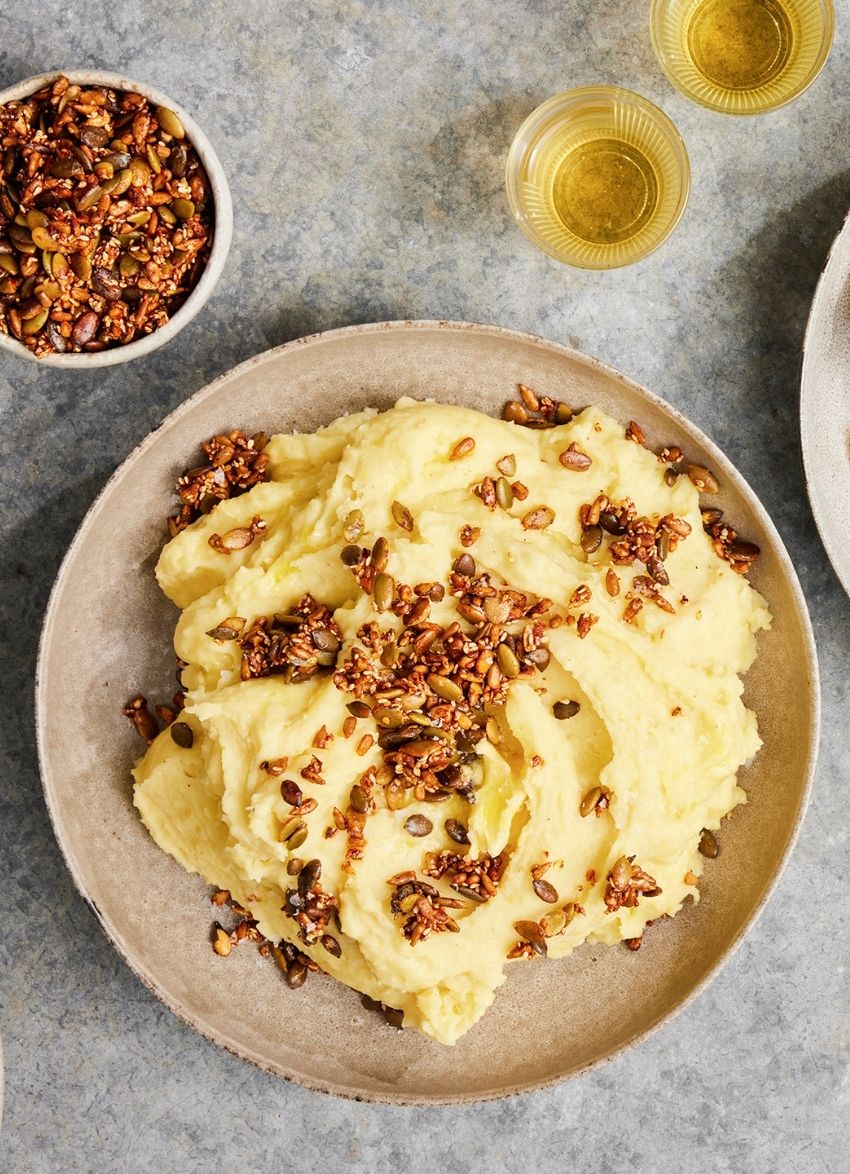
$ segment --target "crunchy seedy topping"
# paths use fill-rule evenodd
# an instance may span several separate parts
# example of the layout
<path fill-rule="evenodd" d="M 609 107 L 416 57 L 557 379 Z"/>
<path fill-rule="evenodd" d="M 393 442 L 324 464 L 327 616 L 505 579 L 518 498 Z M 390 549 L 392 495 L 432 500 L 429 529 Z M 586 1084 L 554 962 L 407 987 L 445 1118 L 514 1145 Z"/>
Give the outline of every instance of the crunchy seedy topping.
<path fill-rule="evenodd" d="M 429 619 L 428 610 L 434 584 L 420 584 L 415 591 L 404 584 L 395 585 L 390 610 L 404 622 L 400 632 L 371 621 L 357 631 L 358 642 L 333 678 L 338 689 L 354 695 L 362 705 L 366 696 L 373 701 L 372 713 L 379 727 L 378 742 L 396 790 L 412 789 L 417 800 L 454 792 L 474 801 L 471 766 L 476 760 L 475 746 L 485 735 L 486 718 L 482 706 L 502 703 L 511 680 L 530 677 L 547 666 L 551 655 L 542 643 L 545 627 L 539 618 L 551 607 L 551 602 L 493 584 L 487 574 L 478 576 L 473 556 L 464 553 L 457 558 L 449 578 L 449 592 L 457 598 L 458 614 L 474 628 L 466 633 L 458 621 L 442 626 Z M 387 788 L 387 803 L 397 808 L 399 796 Z"/>
<path fill-rule="evenodd" d="M 568 423 L 573 417 L 573 409 L 563 401 L 554 400 L 547 396 L 540 396 L 530 388 L 523 384 L 518 384 L 519 400 L 511 400 L 504 405 L 502 415 L 504 420 L 534 429 L 545 429 Z"/>
<path fill-rule="evenodd" d="M 579 615 L 577 623 L 577 633 L 580 639 L 584 639 L 589 633 L 591 629 L 598 621 L 599 617 L 592 613 L 583 613 Z"/>
<path fill-rule="evenodd" d="M 473 437 L 468 436 L 459 440 L 453 447 L 449 455 L 449 460 L 453 461 L 464 458 L 472 453 L 475 448 L 475 441 Z"/>
<path fill-rule="evenodd" d="M 295 920 L 299 928 L 298 936 L 306 945 L 312 945 L 322 939 L 323 945 L 328 925 L 338 910 L 338 902 L 336 897 L 324 891 L 320 882 L 322 867 L 320 859 L 313 859 L 304 864 L 298 875 L 297 887 L 286 889 L 283 911 Z"/>
<path fill-rule="evenodd" d="M 100 86 L 80 87 L 61 75 L 32 96 L 0 105 L 0 332 L 13 335 L 38 356 L 56 352 L 93 352 L 127 343 L 162 326 L 185 299 L 199 277 L 209 251 L 213 214 L 209 181 L 176 113 L 163 107 L 155 108 L 143 95 Z"/>
<path fill-rule="evenodd" d="M 635 420 L 630 420 L 625 431 L 625 438 L 639 445 L 643 445 L 646 439 L 645 434 L 639 424 Z"/>
<path fill-rule="evenodd" d="M 465 549 L 471 547 L 477 540 L 480 536 L 481 531 L 479 527 L 474 527 L 467 524 L 461 527 L 459 535 L 461 544 Z"/>
<path fill-rule="evenodd" d="M 508 857 L 505 851 L 494 857 L 487 854 L 474 858 L 468 855 L 464 856 L 450 850 L 437 853 L 427 853 L 423 869 L 425 875 L 435 879 L 448 878 L 448 883 L 460 896 L 479 904 L 485 902 L 495 895 L 508 862 Z"/>
<path fill-rule="evenodd" d="M 219 502 L 243 493 L 267 477 L 268 456 L 264 451 L 266 437 L 258 435 L 250 439 L 241 430 L 234 430 L 226 434 L 216 435 L 201 446 L 206 463 L 185 472 L 178 478 L 176 492 L 180 505 L 177 514 L 168 519 L 169 533 L 174 536 Z"/>
<path fill-rule="evenodd" d="M 722 520 L 722 510 L 704 510 L 702 513 L 704 529 L 711 539 L 713 548 L 718 557 L 727 562 L 739 574 L 747 574 L 760 555 L 760 548 L 755 544 L 741 540 L 735 530 Z"/>
<path fill-rule="evenodd" d="M 638 906 L 641 897 L 653 897 L 661 894 L 661 890 L 654 879 L 634 863 L 634 857 L 621 856 L 615 863 L 607 875 L 604 900 L 608 913 L 613 913 L 622 908 L 633 908 Z"/>
<path fill-rule="evenodd" d="M 242 650 L 241 677 L 244 680 L 282 673 L 288 682 L 299 682 L 309 678 L 322 668 L 333 668 L 342 640 L 342 634 L 327 607 L 306 593 L 290 613 L 257 618 L 249 629 L 238 638 Z"/>
<path fill-rule="evenodd" d="M 447 909 L 464 907 L 463 901 L 442 896 L 434 887 L 416 879 L 415 872 L 405 872 L 390 878 L 387 883 L 395 889 L 390 901 L 390 907 L 394 916 L 404 918 L 401 930 L 412 946 L 425 939 L 433 932 L 460 932 L 456 921 L 447 913 Z"/>

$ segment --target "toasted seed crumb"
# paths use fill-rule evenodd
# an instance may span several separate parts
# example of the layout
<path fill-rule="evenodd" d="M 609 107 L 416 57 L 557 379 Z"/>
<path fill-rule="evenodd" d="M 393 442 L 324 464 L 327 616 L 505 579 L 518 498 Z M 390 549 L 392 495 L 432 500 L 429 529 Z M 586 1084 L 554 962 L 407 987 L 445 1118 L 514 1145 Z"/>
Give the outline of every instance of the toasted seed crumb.
<path fill-rule="evenodd" d="M 645 434 L 639 424 L 635 420 L 630 420 L 625 432 L 625 438 L 639 445 L 643 445 L 646 439 Z"/>
<path fill-rule="evenodd" d="M 479 538 L 481 531 L 479 527 L 474 527 L 467 524 L 460 529 L 460 539 L 461 545 L 465 548 L 472 546 Z"/>
<path fill-rule="evenodd" d="M 449 460 L 453 461 L 464 458 L 472 453 L 475 447 L 475 442 L 474 438 L 467 436 L 458 441 L 451 450 L 449 456 Z"/>

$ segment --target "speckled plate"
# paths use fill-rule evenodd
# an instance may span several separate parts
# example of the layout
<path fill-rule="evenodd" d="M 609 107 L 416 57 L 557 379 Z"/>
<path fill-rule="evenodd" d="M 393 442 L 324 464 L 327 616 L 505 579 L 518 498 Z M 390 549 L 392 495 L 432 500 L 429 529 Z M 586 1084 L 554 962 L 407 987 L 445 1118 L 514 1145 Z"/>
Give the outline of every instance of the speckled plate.
<path fill-rule="evenodd" d="M 715 974 L 761 908 L 792 845 L 808 793 L 818 741 L 819 701 L 814 644 L 803 598 L 788 556 L 769 518 L 742 478 L 707 438 L 670 407 L 623 376 L 586 356 L 533 336 L 469 324 L 400 322 L 355 327 L 306 338 L 258 356 L 217 380 L 178 408 L 120 467 L 91 509 L 67 554 L 48 608 L 41 644 L 37 690 L 38 738 L 45 792 L 58 840 L 74 879 L 114 945 L 146 985 L 183 1019 L 212 1040 L 278 1075 L 342 1095 L 395 1103 L 454 1103 L 492 1098 L 545 1085 L 614 1055 L 671 1016 Z M 164 694 L 173 678 L 171 637 L 176 616 L 152 577 L 175 478 L 210 434 L 237 425 L 251 431 L 311 430 L 346 411 L 389 406 L 401 394 L 460 403 L 496 414 L 519 380 L 576 405 L 594 402 L 625 421 L 634 417 L 644 426 L 650 445 L 674 443 L 718 474 L 722 487 L 719 503 L 743 534 L 763 548 L 752 579 L 771 604 L 774 628 L 759 637 L 760 657 L 746 679 L 746 702 L 757 712 L 765 747 L 740 777 L 751 801 L 723 828 L 721 855 L 706 868 L 702 903 L 653 928 L 641 952 L 585 945 L 566 960 L 513 964 L 491 1010 L 454 1048 L 445 1048 L 411 1031 L 398 1033 L 361 1007 L 359 996 L 338 983 L 315 977 L 300 991 L 288 991 L 274 965 L 244 946 L 223 962 L 210 949 L 208 889 L 155 846 L 132 808 L 129 767 L 141 748 L 120 710 L 130 693 Z M 687 746 L 676 769 L 687 770 Z"/>
<path fill-rule="evenodd" d="M 805 338 L 800 401 L 800 430 L 805 472 L 810 502 L 824 546 L 845 591 L 850 595 L 850 524 L 848 510 L 850 499 L 850 220 L 849 216 L 834 242 L 814 297 Z"/>

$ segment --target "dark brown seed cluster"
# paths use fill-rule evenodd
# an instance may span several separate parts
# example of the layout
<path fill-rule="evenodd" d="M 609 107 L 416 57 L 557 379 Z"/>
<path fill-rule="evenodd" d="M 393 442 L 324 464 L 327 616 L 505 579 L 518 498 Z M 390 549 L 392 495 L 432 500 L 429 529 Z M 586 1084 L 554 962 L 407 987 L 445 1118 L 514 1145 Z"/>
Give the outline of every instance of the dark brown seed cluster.
<path fill-rule="evenodd" d="M 713 548 L 718 557 L 729 563 L 732 569 L 740 574 L 747 574 L 760 555 L 760 548 L 755 544 L 741 540 L 735 530 L 722 520 L 722 511 L 718 509 L 707 509 L 702 511 L 704 529 L 711 539 Z"/>
<path fill-rule="evenodd" d="M 157 736 L 160 729 L 159 722 L 170 729 L 172 738 L 179 747 L 188 749 L 193 745 L 194 735 L 190 726 L 184 722 L 174 720 L 183 708 L 185 699 L 184 694 L 180 691 L 174 694 L 171 705 L 155 705 L 156 717 L 150 710 L 146 699 L 141 693 L 132 698 L 123 709 L 123 713 L 132 723 L 137 733 L 150 745 Z"/>
<path fill-rule="evenodd" d="M 283 911 L 295 920 L 299 928 L 298 936 L 307 946 L 319 943 L 331 954 L 336 957 L 341 956 L 341 948 L 337 939 L 327 932 L 331 920 L 337 917 L 338 902 L 336 897 L 324 891 L 320 882 L 322 870 L 321 860 L 316 858 L 304 863 L 298 874 L 297 886 L 286 890 Z"/>
<path fill-rule="evenodd" d="M 238 639 L 242 651 L 241 678 L 245 680 L 282 673 L 287 682 L 297 683 L 308 679 L 321 669 L 334 667 L 342 641 L 342 634 L 329 609 L 307 593 L 290 612 L 256 619 L 250 629 L 229 636 L 226 622 L 207 633 L 217 640 Z"/>
<path fill-rule="evenodd" d="M 474 801 L 472 767 L 476 760 L 475 745 L 487 735 L 488 706 L 502 704 L 510 681 L 531 677 L 549 664 L 549 653 L 542 642 L 545 629 L 539 618 L 552 606 L 550 600 L 535 600 L 524 593 L 494 585 L 487 575 L 476 576 L 476 564 L 469 553 L 457 558 L 448 584 L 461 618 L 474 627 L 467 632 L 458 621 L 445 626 L 429 620 L 430 599 L 445 592 L 439 584 L 393 585 L 393 594 L 385 607 L 404 621 L 400 634 L 373 621 L 360 628 L 357 644 L 335 675 L 336 686 L 359 700 L 370 697 L 372 714 L 379 728 L 378 740 L 389 775 L 387 799 L 391 806 L 400 807 L 399 791 L 411 790 L 417 799 L 448 797 L 452 792 Z M 374 565 L 374 550 L 363 560 L 359 558 L 354 571 L 367 578 Z M 388 550 L 381 555 L 385 567 Z"/>
<path fill-rule="evenodd" d="M 153 106 L 143 95 L 100 86 L 81 87 L 60 76 L 32 96 L 0 106 L 0 331 L 18 339 L 38 356 L 59 352 L 93 352 L 127 343 L 164 325 L 192 290 L 208 257 L 213 228 L 213 202 L 208 178 L 177 114 L 166 108 Z"/>
<path fill-rule="evenodd" d="M 604 901 L 608 912 L 612 913 L 622 908 L 633 908 L 638 906 L 641 897 L 654 897 L 661 894 L 661 890 L 654 879 L 634 863 L 634 857 L 621 856 L 615 863 L 607 875 Z"/>
<path fill-rule="evenodd" d="M 507 853 L 503 852 L 494 857 L 488 854 L 475 858 L 468 855 L 463 856 L 453 851 L 445 851 L 438 853 L 426 853 L 423 870 L 425 875 L 433 879 L 448 878 L 448 883 L 460 896 L 478 904 L 484 903 L 495 895 L 508 862 Z"/>
<path fill-rule="evenodd" d="M 218 553 L 226 555 L 246 548 L 253 544 L 256 537 L 266 531 L 267 526 L 264 520 L 257 515 L 253 517 L 248 527 L 237 527 L 225 532 L 223 536 L 213 532 L 208 541 L 209 546 Z"/>
<path fill-rule="evenodd" d="M 268 439 L 265 434 L 257 434 L 250 438 L 240 430 L 233 430 L 229 433 L 216 435 L 201 446 L 206 462 L 185 472 L 177 479 L 176 492 L 180 505 L 177 514 L 168 519 L 169 532 L 173 537 L 202 515 L 208 513 L 218 502 L 241 494 L 267 478 L 268 455 L 263 452 Z"/>
<path fill-rule="evenodd" d="M 504 420 L 534 429 L 545 429 L 568 423 L 574 417 L 573 409 L 563 401 L 554 400 L 547 396 L 540 396 L 525 384 L 518 384 L 519 399 L 508 401 L 504 406 L 502 414 Z"/>
<path fill-rule="evenodd" d="M 459 925 L 446 910 L 464 908 L 464 901 L 442 896 L 433 886 L 417 879 L 414 872 L 408 871 L 391 877 L 387 883 L 394 888 L 389 907 L 395 917 L 403 918 L 402 931 L 412 946 L 428 938 L 432 932 L 459 932 Z"/>

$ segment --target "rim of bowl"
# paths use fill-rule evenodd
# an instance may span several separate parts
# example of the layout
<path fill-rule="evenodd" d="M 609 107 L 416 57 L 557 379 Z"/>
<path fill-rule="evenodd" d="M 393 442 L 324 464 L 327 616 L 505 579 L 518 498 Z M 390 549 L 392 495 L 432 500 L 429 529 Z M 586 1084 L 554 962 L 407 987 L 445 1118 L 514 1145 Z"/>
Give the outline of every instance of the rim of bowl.
<path fill-rule="evenodd" d="M 92 353 L 52 353 L 38 358 L 22 343 L 6 334 L 0 333 L 0 349 L 41 366 L 81 369 L 111 366 L 145 356 L 167 343 L 195 317 L 207 302 L 220 278 L 232 243 L 233 229 L 232 199 L 225 171 L 209 138 L 191 115 L 168 95 L 156 88 L 111 71 L 59 69 L 32 76 L 0 91 L 0 104 L 28 97 L 59 76 L 67 76 L 72 84 L 98 85 L 141 94 L 156 105 L 164 105 L 175 111 L 183 123 L 192 146 L 196 149 L 210 181 L 214 211 L 214 226 L 212 248 L 199 279 L 184 302 L 165 324 L 150 333 L 123 345 Z"/>
<path fill-rule="evenodd" d="M 690 196 L 691 178 L 690 161 L 684 141 L 674 122 L 660 107 L 639 93 L 622 87 L 603 84 L 595 84 L 563 91 L 543 101 L 523 121 L 513 138 L 506 161 L 505 182 L 509 204 L 513 217 L 524 234 L 536 247 L 562 264 L 578 269 L 600 271 L 626 267 L 643 261 L 663 245 L 678 225 L 685 210 Z M 665 231 L 651 247 L 632 259 L 612 264 L 582 264 L 566 260 L 553 249 L 529 231 L 524 209 L 518 195 L 518 174 L 520 161 L 526 149 L 526 141 L 541 122 L 558 109 L 592 97 L 612 99 L 638 107 L 651 119 L 669 142 L 676 156 L 681 183 L 681 189 L 675 213 Z"/>
<path fill-rule="evenodd" d="M 672 0 L 651 0 L 650 17 L 650 35 L 656 58 L 670 84 L 684 97 L 705 109 L 735 117 L 744 117 L 771 113 L 782 108 L 802 96 L 817 79 L 829 58 L 835 36 L 835 10 L 833 0 L 818 0 L 823 16 L 823 29 L 820 47 L 815 62 L 800 87 L 787 96 L 757 109 L 731 108 L 702 99 L 683 86 L 670 67 L 667 56 L 663 50 L 660 32 L 663 8 L 668 7 Z"/>

